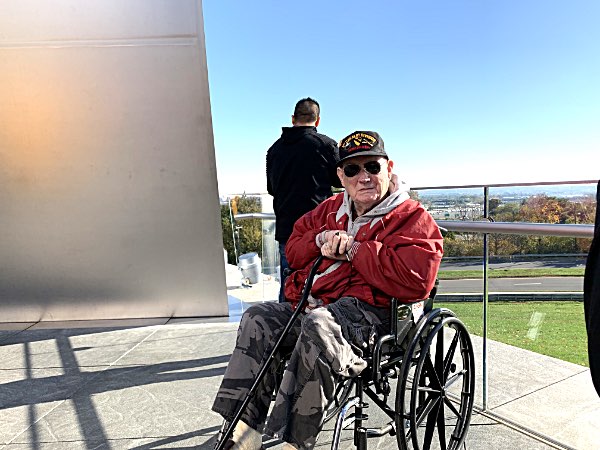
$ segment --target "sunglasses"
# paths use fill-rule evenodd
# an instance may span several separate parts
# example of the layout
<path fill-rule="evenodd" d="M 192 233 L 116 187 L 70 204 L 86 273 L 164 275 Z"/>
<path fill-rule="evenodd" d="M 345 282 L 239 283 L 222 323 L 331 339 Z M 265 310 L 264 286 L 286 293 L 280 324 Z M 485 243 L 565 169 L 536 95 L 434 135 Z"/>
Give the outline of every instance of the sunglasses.
<path fill-rule="evenodd" d="M 381 164 L 377 161 L 370 161 L 365 163 L 362 167 L 370 174 L 375 175 L 379 174 L 381 170 Z M 361 170 L 361 166 L 357 164 L 349 164 L 343 167 L 344 175 L 349 178 L 356 176 Z"/>

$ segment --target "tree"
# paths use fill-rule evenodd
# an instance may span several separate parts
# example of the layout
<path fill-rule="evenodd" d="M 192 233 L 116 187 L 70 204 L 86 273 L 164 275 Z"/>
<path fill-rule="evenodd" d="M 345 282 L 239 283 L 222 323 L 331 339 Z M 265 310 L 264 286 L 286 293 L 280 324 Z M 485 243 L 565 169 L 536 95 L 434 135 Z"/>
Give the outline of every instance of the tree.
<path fill-rule="evenodd" d="M 520 203 L 503 203 L 500 199 L 492 198 L 489 202 L 489 217 L 497 222 L 521 222 L 562 224 L 577 223 L 594 223 L 596 204 L 595 198 L 591 195 L 581 198 L 571 199 L 554 197 L 545 195 L 535 195 L 524 200 Z M 547 236 L 489 234 L 490 256 L 523 254 L 576 253 L 587 253 L 592 239 L 571 238 Z M 468 238 L 469 234 L 455 234 L 445 237 L 445 255 L 451 256 L 481 255 L 480 246 L 476 238 Z"/>
<path fill-rule="evenodd" d="M 502 203 L 501 199 L 497 198 L 490 198 L 488 202 L 488 216 L 490 216 L 494 215 L 499 207 Z"/>
<path fill-rule="evenodd" d="M 563 224 L 568 223 L 569 219 L 568 206 L 569 201 L 565 198 L 560 198 L 544 195 L 535 195 L 524 201 L 521 208 L 522 217 L 524 222 Z M 549 236 L 536 236 L 529 240 L 529 245 L 528 253 L 535 253 L 539 254 L 550 253 L 570 253 L 577 252 L 577 246 L 572 238 L 565 238 Z"/>
<path fill-rule="evenodd" d="M 231 264 L 237 264 L 235 251 L 237 248 L 237 256 L 250 252 L 256 252 L 262 258 L 262 223 L 261 219 L 252 219 L 236 220 L 234 215 L 245 213 L 261 212 L 262 208 L 260 197 L 251 197 L 244 194 L 228 200 L 227 204 L 221 205 L 221 220 L 223 236 L 223 243 L 228 255 L 228 262 Z M 233 227 L 231 220 L 233 217 Z"/>
<path fill-rule="evenodd" d="M 563 198 L 551 197 L 543 194 L 541 195 L 535 195 L 525 200 L 522 205 L 521 210 L 522 219 L 526 222 L 543 223 L 552 223 L 556 224 L 561 223 L 565 223 L 568 217 L 565 210 L 568 200 Z"/>
<path fill-rule="evenodd" d="M 481 256 L 483 253 L 483 239 L 482 235 L 473 233 L 466 233 L 452 232 L 445 235 L 444 240 L 444 255 L 449 257 L 456 256 Z"/>
<path fill-rule="evenodd" d="M 565 223 L 584 224 L 594 224 L 596 211 L 596 200 L 594 196 L 588 195 L 577 201 L 572 201 L 568 203 L 567 208 L 569 220 Z M 591 245 L 592 239 L 581 239 L 573 238 L 575 246 L 578 252 L 583 253 L 588 253 Z"/>

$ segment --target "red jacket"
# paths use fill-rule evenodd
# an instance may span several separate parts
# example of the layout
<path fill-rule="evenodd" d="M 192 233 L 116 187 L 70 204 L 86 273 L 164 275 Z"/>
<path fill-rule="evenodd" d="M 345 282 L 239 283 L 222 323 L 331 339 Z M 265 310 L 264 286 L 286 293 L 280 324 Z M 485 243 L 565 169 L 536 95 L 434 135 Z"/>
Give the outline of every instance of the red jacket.
<path fill-rule="evenodd" d="M 349 231 L 349 198 L 342 193 L 326 200 L 314 209 L 303 216 L 295 223 L 293 231 L 286 245 L 286 256 L 291 268 L 295 270 L 286 280 L 284 295 L 294 305 L 301 299 L 302 290 L 313 262 L 321 254 L 315 238 L 322 230 L 348 230 L 360 244 L 352 260 L 342 262 L 329 273 L 315 278 L 310 295 L 326 304 L 331 303 L 344 296 L 351 296 L 376 306 L 389 306 L 389 301 L 393 296 L 402 302 L 410 303 L 426 298 L 433 287 L 443 253 L 443 239 L 436 223 L 427 211 L 417 202 L 407 198 L 399 198 L 385 209 L 377 207 L 364 216 L 370 215 L 369 221 L 356 230 L 356 223 Z M 319 275 L 332 267 L 338 260 L 325 259 L 319 269 Z"/>

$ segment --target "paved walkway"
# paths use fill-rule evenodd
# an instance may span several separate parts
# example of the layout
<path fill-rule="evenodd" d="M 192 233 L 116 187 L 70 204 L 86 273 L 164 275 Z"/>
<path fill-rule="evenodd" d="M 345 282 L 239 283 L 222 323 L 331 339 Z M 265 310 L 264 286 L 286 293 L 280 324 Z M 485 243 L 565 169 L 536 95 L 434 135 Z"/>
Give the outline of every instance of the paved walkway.
<path fill-rule="evenodd" d="M 230 296 L 230 318 L 175 320 L 159 319 L 41 323 L 0 324 L 0 448 L 9 450 L 32 449 L 211 449 L 221 419 L 209 409 L 233 346 L 240 313 L 248 304 Z M 493 342 L 490 347 L 489 412 L 474 414 L 466 449 L 536 449 L 559 448 L 596 449 L 600 444 L 600 400 L 595 394 L 586 368 Z M 368 442 L 371 448 L 393 449 L 397 446 L 393 437 Z M 328 448 L 331 433 L 326 430 L 319 442 L 319 448 Z M 342 448 L 352 448 L 351 438 L 346 431 Z M 279 448 L 280 442 L 266 441 L 266 447 Z M 480 341 L 476 340 L 476 356 L 480 360 Z M 480 403 L 480 389 L 476 396 Z"/>

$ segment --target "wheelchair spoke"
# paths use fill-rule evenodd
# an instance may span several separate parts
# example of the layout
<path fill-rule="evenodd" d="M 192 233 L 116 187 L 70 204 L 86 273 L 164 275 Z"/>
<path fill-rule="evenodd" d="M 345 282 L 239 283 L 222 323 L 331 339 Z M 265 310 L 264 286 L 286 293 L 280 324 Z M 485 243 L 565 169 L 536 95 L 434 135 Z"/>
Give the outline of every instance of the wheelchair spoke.
<path fill-rule="evenodd" d="M 438 435 L 440 444 L 441 450 L 447 450 L 446 441 L 445 431 L 446 423 L 445 425 L 444 401 L 440 402 L 437 418 Z"/>
<path fill-rule="evenodd" d="M 463 369 L 455 374 L 449 379 L 445 383 L 444 387 L 447 391 L 459 378 L 463 378 L 461 377 L 467 373 L 466 369 Z"/>
<path fill-rule="evenodd" d="M 423 450 L 430 450 L 433 437 L 438 416 L 441 404 L 439 401 L 439 397 L 436 401 L 436 405 L 432 408 L 427 417 L 425 436 L 424 437 Z"/>
<path fill-rule="evenodd" d="M 420 426 L 424 419 L 431 413 L 432 409 L 434 409 L 441 398 L 440 396 L 429 396 L 426 402 L 417 408 L 416 413 L 416 426 Z"/>
<path fill-rule="evenodd" d="M 455 405 L 447 398 L 444 398 L 444 402 L 449 409 L 457 416 L 458 420 L 461 420 L 461 416 L 459 411 L 457 410 Z"/>
<path fill-rule="evenodd" d="M 431 360 L 431 356 L 429 352 L 425 358 L 425 370 L 430 379 L 431 384 L 440 391 L 442 388 L 442 384 L 436 371 L 432 361 Z"/>
<path fill-rule="evenodd" d="M 451 367 L 458 341 L 459 335 L 457 330 L 451 342 L 447 355 L 444 362 L 444 366 L 443 381 L 447 378 Z"/>
<path fill-rule="evenodd" d="M 418 387 L 418 392 L 429 393 L 433 393 L 439 395 L 441 395 L 441 390 L 437 389 L 434 389 L 428 386 L 423 386 L 425 387 Z"/>
<path fill-rule="evenodd" d="M 431 411 L 431 410 L 435 405 L 440 398 L 436 395 L 437 396 L 430 395 L 424 402 L 419 405 L 415 411 L 415 425 L 420 426 L 424 419 Z"/>
<path fill-rule="evenodd" d="M 444 361 L 444 326 L 437 332 L 437 337 L 435 359 L 435 363 L 436 373 L 440 382 L 440 387 L 444 379 L 445 366 Z"/>

